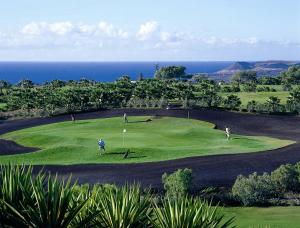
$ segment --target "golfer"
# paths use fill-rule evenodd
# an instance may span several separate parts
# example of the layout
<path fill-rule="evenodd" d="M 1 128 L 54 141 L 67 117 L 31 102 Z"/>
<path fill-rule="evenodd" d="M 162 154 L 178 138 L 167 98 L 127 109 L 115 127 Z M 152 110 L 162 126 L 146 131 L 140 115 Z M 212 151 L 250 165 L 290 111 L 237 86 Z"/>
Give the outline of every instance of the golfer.
<path fill-rule="evenodd" d="M 72 112 L 71 117 L 72 122 L 75 122 L 75 116 Z"/>
<path fill-rule="evenodd" d="M 128 123 L 128 121 L 127 114 L 125 112 L 123 118 L 124 119 L 124 123 Z"/>
<path fill-rule="evenodd" d="M 230 139 L 231 131 L 230 133 L 230 128 L 226 126 L 225 129 L 225 133 L 228 141 Z"/>
<path fill-rule="evenodd" d="M 100 154 L 101 155 L 105 153 L 105 143 L 103 139 L 100 139 L 98 142 Z"/>

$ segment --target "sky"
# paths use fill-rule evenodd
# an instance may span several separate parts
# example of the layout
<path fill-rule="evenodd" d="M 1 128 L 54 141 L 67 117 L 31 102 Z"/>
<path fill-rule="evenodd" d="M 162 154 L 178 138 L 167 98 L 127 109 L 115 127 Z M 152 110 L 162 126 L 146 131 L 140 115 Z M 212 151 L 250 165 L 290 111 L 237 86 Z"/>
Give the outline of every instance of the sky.
<path fill-rule="evenodd" d="M 246 61 L 267 60 L 300 60 L 300 0 L 184 0 L 42 0 L 2 0 L 0 7 L 0 61 L 235 61 L 242 60 Z"/>

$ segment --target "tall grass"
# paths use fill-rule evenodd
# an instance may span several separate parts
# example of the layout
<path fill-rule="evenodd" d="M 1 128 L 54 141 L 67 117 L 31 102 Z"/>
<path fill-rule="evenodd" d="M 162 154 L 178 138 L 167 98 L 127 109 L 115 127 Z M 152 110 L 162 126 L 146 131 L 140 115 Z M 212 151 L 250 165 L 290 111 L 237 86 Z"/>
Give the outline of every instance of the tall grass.
<path fill-rule="evenodd" d="M 76 184 L 71 184 L 70 178 L 65 181 L 41 172 L 37 175 L 33 175 L 32 167 L 7 165 L 0 167 L 0 227 L 92 227 L 129 228 L 160 227 L 183 227 L 187 228 L 192 227 L 229 227 L 233 220 L 225 220 L 222 214 L 219 213 L 218 209 L 198 199 L 187 198 L 175 199 L 171 200 L 167 198 L 160 201 L 156 201 L 155 197 L 147 191 L 145 192 L 137 185 L 126 185 L 120 188 L 97 185 L 90 189 L 89 186 L 80 186 Z"/>

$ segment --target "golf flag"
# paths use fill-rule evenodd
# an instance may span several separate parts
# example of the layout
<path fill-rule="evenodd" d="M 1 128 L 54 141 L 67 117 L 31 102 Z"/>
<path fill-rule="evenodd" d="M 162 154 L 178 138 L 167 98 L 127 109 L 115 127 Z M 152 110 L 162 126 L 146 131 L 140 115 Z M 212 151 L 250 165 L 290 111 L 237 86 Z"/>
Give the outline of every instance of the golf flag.
<path fill-rule="evenodd" d="M 126 129 L 123 129 L 123 133 L 126 133 Z"/>

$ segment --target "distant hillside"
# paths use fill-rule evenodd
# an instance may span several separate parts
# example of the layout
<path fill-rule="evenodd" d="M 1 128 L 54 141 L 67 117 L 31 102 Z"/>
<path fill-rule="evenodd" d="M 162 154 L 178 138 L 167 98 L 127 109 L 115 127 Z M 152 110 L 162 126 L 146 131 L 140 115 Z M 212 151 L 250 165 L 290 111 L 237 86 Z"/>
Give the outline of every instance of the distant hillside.
<path fill-rule="evenodd" d="M 223 70 L 232 71 L 236 71 L 241 70 L 241 71 L 245 70 L 249 70 L 253 68 L 254 64 L 253 66 L 253 63 L 245 62 L 236 62 L 234 63 L 228 67 Z"/>
<path fill-rule="evenodd" d="M 274 76 L 278 75 L 283 71 L 287 70 L 289 66 L 296 65 L 300 65 L 300 62 L 290 61 L 277 61 L 271 60 L 273 61 L 269 61 L 247 62 L 236 62 L 225 68 L 219 71 L 212 74 L 210 75 L 212 76 L 219 79 L 227 80 L 229 77 L 238 72 L 241 71 L 249 70 L 256 71 L 258 76 L 263 75 L 267 75 Z"/>

